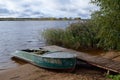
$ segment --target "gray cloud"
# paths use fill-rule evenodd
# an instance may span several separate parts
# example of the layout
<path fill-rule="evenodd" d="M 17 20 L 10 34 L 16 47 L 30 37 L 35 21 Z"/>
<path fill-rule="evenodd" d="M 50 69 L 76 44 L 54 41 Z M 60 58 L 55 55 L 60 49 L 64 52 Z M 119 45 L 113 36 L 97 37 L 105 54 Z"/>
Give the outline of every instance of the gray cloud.
<path fill-rule="evenodd" d="M 76 12 L 80 9 L 72 8 L 74 9 L 70 8 L 63 8 L 63 7 L 59 9 L 60 11 L 71 12 Z"/>
<path fill-rule="evenodd" d="M 10 11 L 8 9 L 0 8 L 0 14 L 3 13 L 10 13 Z"/>
<path fill-rule="evenodd" d="M 89 2 L 91 0 L 83 0 L 85 1 L 79 0 L 49 0 L 51 1 L 47 0 L 19 0 L 21 1 L 15 0 L 5 0 L 4 2 L 1 0 L 0 1 L 0 17 L 76 17 L 89 18 L 90 16 L 90 10 L 98 9 L 95 7 L 97 6 L 90 5 Z"/>
<path fill-rule="evenodd" d="M 21 13 L 23 14 L 19 14 L 18 17 L 24 17 L 22 18 L 29 17 L 31 16 L 29 14 Z"/>
<path fill-rule="evenodd" d="M 81 16 L 84 18 L 90 18 L 89 14 L 87 13 L 85 14 L 79 13 L 76 15 Z"/>
<path fill-rule="evenodd" d="M 29 8 L 31 6 L 28 4 L 22 4 L 24 5 L 20 5 L 25 8 Z"/>

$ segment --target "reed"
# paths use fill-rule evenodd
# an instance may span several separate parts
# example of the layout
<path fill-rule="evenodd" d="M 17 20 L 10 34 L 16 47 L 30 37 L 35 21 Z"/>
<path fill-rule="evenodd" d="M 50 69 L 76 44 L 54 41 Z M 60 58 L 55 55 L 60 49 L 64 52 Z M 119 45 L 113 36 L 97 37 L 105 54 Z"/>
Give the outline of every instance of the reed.
<path fill-rule="evenodd" d="M 52 29 L 47 29 L 42 33 L 44 34 L 42 34 L 48 44 L 59 45 L 63 44 L 62 43 L 61 44 L 64 33 L 64 30 L 62 29 L 58 29 L 50 28 Z"/>
<path fill-rule="evenodd" d="M 58 45 L 74 49 L 85 48 L 91 48 L 96 47 L 96 42 L 95 38 L 96 40 L 95 35 L 96 34 L 95 31 L 91 28 L 93 28 L 91 24 L 90 26 L 90 23 L 86 22 L 82 23 L 76 23 L 72 24 L 64 30 L 62 29 L 48 29 L 43 32 L 43 36 L 48 44 L 57 45 Z"/>

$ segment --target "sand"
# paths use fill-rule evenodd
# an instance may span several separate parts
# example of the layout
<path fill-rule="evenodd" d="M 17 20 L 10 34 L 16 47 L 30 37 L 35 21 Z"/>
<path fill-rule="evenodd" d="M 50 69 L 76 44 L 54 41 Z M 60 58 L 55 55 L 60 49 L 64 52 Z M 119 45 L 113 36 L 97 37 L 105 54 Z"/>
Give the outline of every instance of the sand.
<path fill-rule="evenodd" d="M 86 67 L 82 67 L 78 68 L 73 72 L 72 73 L 68 72 L 64 72 L 58 71 L 49 70 L 34 66 L 35 65 L 30 64 L 27 64 L 23 65 L 19 67 L 13 69 L 7 70 L 3 72 L 0 73 L 0 80 L 111 80 L 106 78 L 105 79 L 104 72 L 101 72 L 101 70 L 94 69 L 90 68 L 92 69 Z"/>
<path fill-rule="evenodd" d="M 0 72 L 0 80 L 112 80 L 105 77 L 106 71 L 102 69 L 97 68 L 90 65 L 85 64 L 84 66 L 84 64 L 82 65 L 83 64 L 77 65 L 77 66 L 74 72 L 70 73 L 71 72 L 65 72 L 50 70 L 45 69 L 35 66 L 31 64 L 25 63 L 25 64 L 15 68 L 7 70 Z M 108 58 L 113 60 L 120 61 L 120 52 L 119 52 L 109 51 L 111 52 L 101 53 L 102 54 L 101 57 Z"/>

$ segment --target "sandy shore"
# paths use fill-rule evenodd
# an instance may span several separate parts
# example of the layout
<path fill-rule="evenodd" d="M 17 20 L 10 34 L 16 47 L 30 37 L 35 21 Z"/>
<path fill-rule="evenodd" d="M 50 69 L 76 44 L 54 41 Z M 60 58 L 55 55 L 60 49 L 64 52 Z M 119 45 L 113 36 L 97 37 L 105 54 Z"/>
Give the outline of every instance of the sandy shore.
<path fill-rule="evenodd" d="M 33 65 L 29 64 L 24 64 L 26 65 L 23 65 L 19 67 L 13 69 L 7 70 L 3 72 L 0 72 L 0 80 L 111 80 L 106 78 L 105 79 L 104 72 L 101 71 L 101 70 L 84 67 L 81 67 L 75 70 L 76 71 L 72 73 L 64 72 L 49 70 L 37 67 Z"/>
<path fill-rule="evenodd" d="M 49 70 L 38 67 L 35 66 L 31 64 L 25 63 L 25 64 L 20 66 L 13 69 L 11 69 L 0 72 L 0 80 L 112 80 L 105 77 L 105 73 L 106 71 L 102 69 L 97 68 L 90 65 L 85 64 L 81 64 L 77 65 L 77 66 L 74 72 L 70 73 L 71 72 L 67 73 L 69 72 L 64 72 Z M 109 51 L 111 52 L 102 53 L 104 54 L 100 56 L 106 58 L 111 59 L 116 61 L 120 61 L 120 52 L 115 52 Z"/>

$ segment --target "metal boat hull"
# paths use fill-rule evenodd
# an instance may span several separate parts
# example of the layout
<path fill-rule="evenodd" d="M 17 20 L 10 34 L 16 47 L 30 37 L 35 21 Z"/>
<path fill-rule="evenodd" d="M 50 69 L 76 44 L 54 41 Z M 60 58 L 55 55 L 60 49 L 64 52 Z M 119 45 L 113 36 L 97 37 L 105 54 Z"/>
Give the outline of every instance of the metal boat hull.
<path fill-rule="evenodd" d="M 23 51 L 17 51 L 11 55 L 13 55 L 13 57 L 16 57 L 29 62 L 41 67 L 51 69 L 62 69 L 66 70 L 64 69 L 70 70 L 74 70 L 76 63 L 76 58 L 72 57 L 73 58 L 57 58 L 47 57 L 43 57 L 40 55 L 38 55 L 36 54 Z"/>

